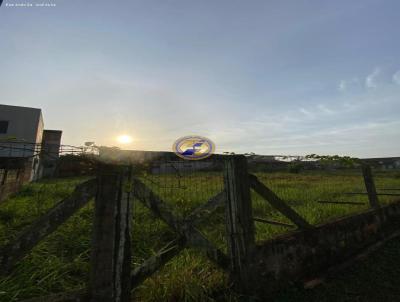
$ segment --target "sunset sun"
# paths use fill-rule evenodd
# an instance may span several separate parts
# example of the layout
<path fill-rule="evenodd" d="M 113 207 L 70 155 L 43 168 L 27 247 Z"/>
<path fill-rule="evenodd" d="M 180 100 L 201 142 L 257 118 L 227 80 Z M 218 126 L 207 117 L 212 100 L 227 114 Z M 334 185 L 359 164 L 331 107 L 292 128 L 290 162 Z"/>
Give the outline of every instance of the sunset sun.
<path fill-rule="evenodd" d="M 120 135 L 117 137 L 117 141 L 122 144 L 127 144 L 131 143 L 133 139 L 132 138 L 131 136 L 124 134 L 125 135 Z"/>

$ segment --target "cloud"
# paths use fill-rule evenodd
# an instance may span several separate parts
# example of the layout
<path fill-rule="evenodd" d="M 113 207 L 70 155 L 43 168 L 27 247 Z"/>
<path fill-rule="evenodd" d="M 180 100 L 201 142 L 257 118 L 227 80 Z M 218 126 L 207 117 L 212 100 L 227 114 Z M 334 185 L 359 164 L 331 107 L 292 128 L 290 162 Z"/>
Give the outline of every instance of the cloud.
<path fill-rule="evenodd" d="M 312 118 L 314 117 L 314 114 L 310 111 L 304 108 L 300 108 L 299 111 L 306 116 Z"/>
<path fill-rule="evenodd" d="M 394 72 L 392 79 L 395 84 L 400 85 L 400 70 L 398 70 L 395 74 Z"/>
<path fill-rule="evenodd" d="M 399 120 L 400 104 L 397 99 L 400 92 L 400 86 L 394 85 L 381 85 L 372 93 L 364 90 L 350 96 L 340 95 L 326 100 L 322 103 L 311 104 L 296 108 L 288 108 L 284 111 L 271 108 L 266 113 L 260 108 L 256 115 L 256 119 L 231 123 L 216 124 L 213 132 L 216 136 L 215 142 L 219 145 L 219 151 L 252 152 L 260 154 L 338 154 L 364 157 L 395 156 L 400 145 L 396 139 L 399 135 L 400 124 Z"/>
<path fill-rule="evenodd" d="M 358 77 L 353 77 L 355 78 L 345 80 L 341 80 L 338 85 L 337 89 L 341 92 L 344 92 L 349 90 L 355 87 L 356 86 L 358 86 L 360 82 Z"/>
<path fill-rule="evenodd" d="M 345 80 L 341 80 L 339 83 L 338 88 L 338 90 L 344 92 L 342 91 L 346 91 L 347 87 L 347 84 Z"/>
<path fill-rule="evenodd" d="M 317 107 L 322 113 L 326 114 L 331 115 L 335 113 L 335 111 L 334 111 L 322 104 L 318 104 L 320 105 L 317 105 Z"/>
<path fill-rule="evenodd" d="M 325 105 L 323 104 L 316 104 L 318 105 L 314 105 L 306 109 L 307 108 L 302 107 L 297 110 L 302 113 L 306 118 L 311 119 L 321 118 L 322 116 L 331 115 L 335 114 L 336 112 Z M 298 121 L 299 121 L 299 119 L 295 120 Z M 295 119 L 291 119 L 292 121 Z"/>
<path fill-rule="evenodd" d="M 365 86 L 368 88 L 373 88 L 371 89 L 377 88 L 377 78 L 380 74 L 381 72 L 379 68 L 375 68 L 373 72 L 366 77 L 365 82 Z"/>

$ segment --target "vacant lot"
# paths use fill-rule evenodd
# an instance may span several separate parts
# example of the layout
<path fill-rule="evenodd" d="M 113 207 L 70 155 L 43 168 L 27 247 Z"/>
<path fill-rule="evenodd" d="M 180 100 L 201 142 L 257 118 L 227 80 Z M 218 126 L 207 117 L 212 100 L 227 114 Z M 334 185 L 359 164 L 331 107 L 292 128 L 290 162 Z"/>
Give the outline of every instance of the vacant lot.
<path fill-rule="evenodd" d="M 88 277 L 89 266 L 91 226 L 93 211 L 93 201 L 72 217 L 54 233 L 40 244 L 22 261 L 11 275 L 0 279 L 0 301 L 11 301 L 84 287 Z M 318 200 L 355 201 L 367 201 L 365 196 L 342 195 L 346 192 L 360 192 L 364 190 L 361 174 L 357 172 L 343 172 L 321 173 L 312 172 L 299 174 L 279 173 L 257 174 L 259 178 L 312 224 L 322 223 L 330 219 L 366 209 L 368 205 L 347 205 L 319 204 Z M 235 294 L 230 293 L 225 274 L 213 265 L 199 251 L 187 249 L 171 261 L 159 272 L 136 289 L 134 293 L 137 301 L 193 301 L 238 300 Z M 46 181 L 28 185 L 19 193 L 0 205 L 0 241 L 2 246 L 15 237 L 17 233 L 71 192 L 76 185 L 86 179 L 72 178 Z M 196 206 L 206 202 L 209 198 L 222 190 L 222 173 L 197 173 L 182 177 L 167 175 L 141 175 L 141 178 L 169 204 L 173 207 L 175 214 L 183 217 L 190 213 Z M 152 213 L 136 202 L 134 206 L 133 233 L 132 239 L 134 251 L 133 266 L 139 264 L 176 237 L 174 233 L 162 222 L 156 219 Z M 278 301 L 365 301 L 359 287 L 349 287 L 347 279 L 338 279 L 313 291 L 304 291 L 295 286 L 278 297 Z M 224 227 L 224 212 L 222 208 L 198 228 L 212 241 L 225 250 Z M 257 195 L 253 193 L 254 216 L 289 222 Z M 400 188 L 400 173 L 375 173 L 376 186 L 381 189 Z M 279 233 L 286 232 L 288 228 L 256 223 L 257 240 L 267 239 Z M 369 271 L 361 268 L 352 272 L 352 281 L 369 277 Z M 383 281 L 394 276 L 386 274 L 386 266 L 380 263 L 378 257 L 376 262 L 379 267 L 380 277 Z M 396 259 L 396 250 L 391 244 L 385 251 L 390 259 Z M 394 198 L 381 196 L 380 201 L 386 203 Z M 337 290 L 346 286 L 342 296 Z M 389 280 L 386 292 L 390 295 L 389 289 L 391 284 Z M 349 300 L 351 296 L 361 300 Z"/>

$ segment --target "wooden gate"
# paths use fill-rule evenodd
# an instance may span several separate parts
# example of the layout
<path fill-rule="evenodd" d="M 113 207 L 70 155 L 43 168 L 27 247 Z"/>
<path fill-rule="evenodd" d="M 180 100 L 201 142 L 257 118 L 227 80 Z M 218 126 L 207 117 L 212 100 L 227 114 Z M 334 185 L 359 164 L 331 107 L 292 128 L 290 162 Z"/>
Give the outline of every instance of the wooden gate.
<path fill-rule="evenodd" d="M 196 229 L 196 225 L 200 223 L 217 209 L 224 205 L 225 197 L 225 191 L 218 193 L 196 209 L 183 220 L 176 219 L 168 205 L 138 178 L 133 177 L 132 167 L 100 164 L 97 177 L 78 185 L 72 194 L 60 202 L 32 224 L 29 228 L 22 232 L 17 238 L 2 249 L 0 267 L 2 275 L 6 275 L 14 269 L 17 262 L 27 255 L 33 247 L 50 234 L 94 197 L 95 201 L 95 208 L 91 254 L 90 280 L 85 289 L 26 300 L 27 301 L 58 301 L 125 302 L 130 301 L 130 295 L 131 291 L 159 269 L 171 259 L 188 246 L 194 247 L 204 251 L 210 260 L 224 269 L 228 269 L 229 260 L 226 254 L 216 247 L 200 232 Z M 139 201 L 176 232 L 176 239 L 169 243 L 157 253 L 146 260 L 138 267 L 131 269 L 131 255 L 135 248 L 131 246 L 131 232 L 132 204 L 134 200 Z"/>

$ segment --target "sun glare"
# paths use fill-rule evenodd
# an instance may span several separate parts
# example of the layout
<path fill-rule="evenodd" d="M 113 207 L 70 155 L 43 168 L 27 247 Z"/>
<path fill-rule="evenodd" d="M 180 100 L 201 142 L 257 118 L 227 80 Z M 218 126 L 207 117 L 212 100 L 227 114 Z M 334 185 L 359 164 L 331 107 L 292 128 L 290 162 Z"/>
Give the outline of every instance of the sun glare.
<path fill-rule="evenodd" d="M 127 144 L 132 142 L 132 137 L 128 135 L 120 135 L 117 137 L 117 141 L 122 144 Z"/>

